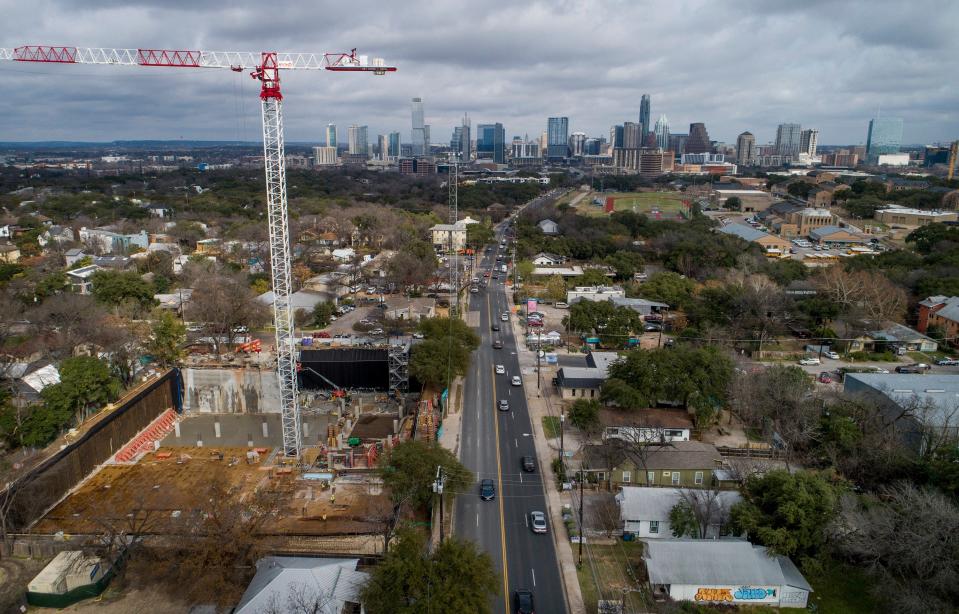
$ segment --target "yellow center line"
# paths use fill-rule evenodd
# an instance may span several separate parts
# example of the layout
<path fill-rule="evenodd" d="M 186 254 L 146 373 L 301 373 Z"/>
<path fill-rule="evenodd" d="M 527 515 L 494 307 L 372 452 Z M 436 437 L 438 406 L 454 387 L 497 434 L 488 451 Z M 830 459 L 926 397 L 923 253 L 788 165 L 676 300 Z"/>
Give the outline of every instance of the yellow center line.
<path fill-rule="evenodd" d="M 501 536 L 501 545 L 503 572 L 504 595 L 505 611 L 510 613 L 510 607 L 508 573 L 506 549 L 505 522 L 505 517 L 503 503 L 502 473 L 501 468 L 500 442 L 498 426 L 498 417 L 495 367 L 491 364 L 492 374 L 493 410 L 492 412 L 494 424 L 497 468 L 497 474 L 499 497 L 498 495 Z M 491 309 L 490 294 L 488 291 L 487 296 L 489 325 L 491 325 L 493 315 Z"/>

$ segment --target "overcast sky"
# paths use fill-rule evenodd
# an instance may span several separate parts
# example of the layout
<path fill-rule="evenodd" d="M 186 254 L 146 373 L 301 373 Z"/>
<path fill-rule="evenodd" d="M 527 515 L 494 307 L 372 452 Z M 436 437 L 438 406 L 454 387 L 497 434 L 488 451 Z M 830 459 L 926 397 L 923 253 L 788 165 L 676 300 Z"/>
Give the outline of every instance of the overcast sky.
<path fill-rule="evenodd" d="M 348 124 L 368 124 L 371 142 L 378 133 L 399 130 L 405 143 L 410 139 L 410 98 L 422 96 L 433 142 L 444 142 L 465 111 L 475 124 L 502 121 L 509 139 L 516 134 L 540 135 L 550 115 L 568 115 L 571 130 L 606 136 L 612 124 L 637 120 L 641 94 L 651 94 L 653 120 L 665 113 L 673 132 L 686 132 L 691 121 L 704 121 L 712 139 L 730 142 L 747 129 L 762 143 L 774 139 L 777 123 L 792 122 L 820 129 L 820 144 L 856 144 L 865 142 L 868 119 L 877 113 L 904 118 L 904 143 L 928 143 L 959 138 L 959 2 L 866 0 L 608 1 L 575 0 L 550 2 L 437 0 L 302 2 L 170 0 L 1 0 L 0 48 L 27 44 L 252 51 L 339 51 L 357 47 L 360 52 L 383 57 L 400 70 L 386 77 L 306 71 L 284 74 L 286 138 L 293 141 L 321 140 L 326 122 L 336 122 L 344 138 Z M 224 70 L 206 70 L 50 65 L 3 62 L 0 140 L 260 139 L 257 84 L 251 78 Z"/>

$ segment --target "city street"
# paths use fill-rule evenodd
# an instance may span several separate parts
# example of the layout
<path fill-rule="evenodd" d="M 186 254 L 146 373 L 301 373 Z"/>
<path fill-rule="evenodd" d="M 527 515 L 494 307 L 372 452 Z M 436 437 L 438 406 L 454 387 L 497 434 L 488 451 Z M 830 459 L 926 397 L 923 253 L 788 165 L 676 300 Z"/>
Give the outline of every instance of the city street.
<path fill-rule="evenodd" d="M 511 377 L 521 375 L 511 323 L 501 321 L 501 314 L 509 310 L 502 275 L 481 292 L 470 296 L 469 310 L 479 313 L 480 347 L 474 354 L 470 371 L 465 379 L 461 443 L 461 461 L 481 479 L 494 479 L 496 495 L 492 501 L 482 501 L 477 490 L 457 496 L 453 530 L 457 537 L 473 540 L 489 553 L 499 571 L 504 572 L 502 594 L 494 599 L 494 612 L 512 612 L 513 591 L 528 588 L 535 594 L 536 611 L 550 613 L 567 612 L 552 534 L 534 534 L 529 525 L 529 512 L 547 510 L 540 466 L 530 473 L 522 471 L 521 463 L 524 456 L 536 456 L 531 425 L 523 387 L 511 385 Z M 480 270 L 486 270 L 494 264 L 497 251 L 495 247 L 481 259 Z M 509 411 L 498 411 L 497 406 L 501 399 L 509 403 Z M 504 365 L 505 373 L 497 375 L 494 371 L 496 365 Z M 493 349 L 493 342 L 502 341 L 503 349 Z M 491 324 L 498 324 L 500 331 L 491 331 Z"/>

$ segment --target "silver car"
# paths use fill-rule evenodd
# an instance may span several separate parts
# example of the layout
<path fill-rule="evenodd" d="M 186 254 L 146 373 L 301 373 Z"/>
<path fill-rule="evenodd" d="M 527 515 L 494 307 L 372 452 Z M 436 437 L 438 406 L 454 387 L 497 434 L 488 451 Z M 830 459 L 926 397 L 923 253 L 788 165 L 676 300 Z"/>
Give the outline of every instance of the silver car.
<path fill-rule="evenodd" d="M 540 511 L 534 511 L 530 513 L 530 526 L 533 533 L 547 533 L 547 524 L 545 514 Z"/>

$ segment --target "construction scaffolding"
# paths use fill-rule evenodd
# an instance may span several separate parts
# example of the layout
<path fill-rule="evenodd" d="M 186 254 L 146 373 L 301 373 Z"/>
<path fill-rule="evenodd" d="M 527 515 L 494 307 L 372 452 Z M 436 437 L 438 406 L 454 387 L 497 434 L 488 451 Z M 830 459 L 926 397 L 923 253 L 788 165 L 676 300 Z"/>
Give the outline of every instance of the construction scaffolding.
<path fill-rule="evenodd" d="M 407 344 L 390 344 L 388 352 L 389 386 L 390 391 L 395 391 L 403 393 L 407 392 L 409 388 L 409 357 L 410 349 Z"/>

